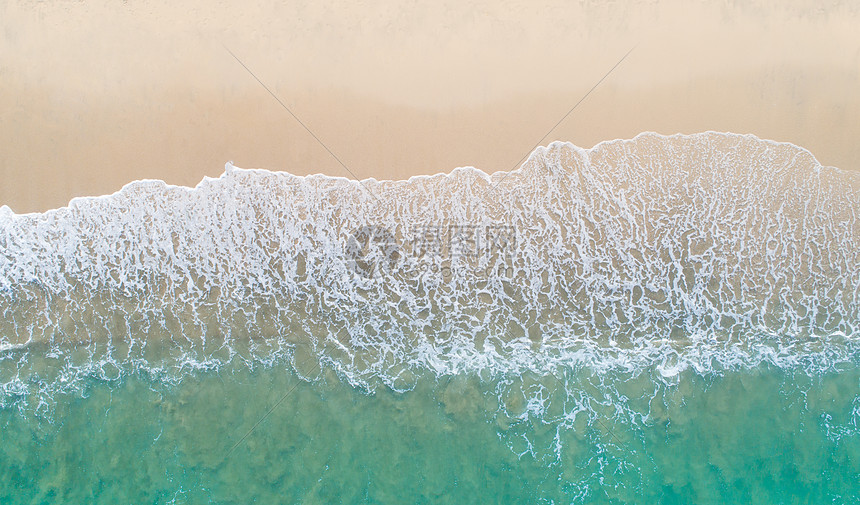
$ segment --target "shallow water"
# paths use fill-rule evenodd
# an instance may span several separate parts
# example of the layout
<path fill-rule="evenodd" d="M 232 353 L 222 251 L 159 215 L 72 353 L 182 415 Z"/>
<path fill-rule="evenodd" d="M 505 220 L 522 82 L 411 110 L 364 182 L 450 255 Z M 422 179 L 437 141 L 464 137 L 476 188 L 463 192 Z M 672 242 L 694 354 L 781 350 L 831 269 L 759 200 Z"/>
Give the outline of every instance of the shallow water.
<path fill-rule="evenodd" d="M 5 503 L 392 503 L 539 503 L 853 503 L 860 499 L 860 400 L 857 396 L 860 371 L 855 363 L 818 376 L 769 366 L 705 377 L 685 371 L 674 385 L 656 385 L 651 377 L 598 377 L 583 370 L 569 370 L 561 377 L 478 377 L 471 374 L 421 378 L 412 392 L 399 393 L 383 388 L 368 395 L 329 373 L 307 383 L 279 365 L 251 370 L 243 366 L 193 374 L 173 386 L 137 374 L 115 382 L 88 380 L 82 393 L 59 398 L 52 416 L 23 418 L 13 410 L 2 411 L 3 444 L 0 450 L 1 499 Z M 539 390 L 551 398 L 565 388 L 577 392 L 568 402 L 581 404 L 572 409 L 554 405 L 544 410 L 526 407 Z M 525 395 L 507 397 L 504 414 L 499 412 L 497 382 L 512 381 Z M 272 413 L 247 434 L 270 408 Z"/>
<path fill-rule="evenodd" d="M 220 179 L 206 179 L 195 189 L 170 187 L 155 181 L 137 182 L 108 197 L 74 200 L 69 207 L 42 214 L 16 215 L 0 207 L 0 497 L 4 503 L 249 503 L 533 502 L 538 503 L 850 503 L 860 499 L 860 176 L 820 164 L 801 147 L 714 132 L 690 136 L 643 135 L 585 150 L 561 142 L 536 151 L 521 170 L 489 176 L 473 169 L 401 182 L 362 181 L 228 168 Z"/>

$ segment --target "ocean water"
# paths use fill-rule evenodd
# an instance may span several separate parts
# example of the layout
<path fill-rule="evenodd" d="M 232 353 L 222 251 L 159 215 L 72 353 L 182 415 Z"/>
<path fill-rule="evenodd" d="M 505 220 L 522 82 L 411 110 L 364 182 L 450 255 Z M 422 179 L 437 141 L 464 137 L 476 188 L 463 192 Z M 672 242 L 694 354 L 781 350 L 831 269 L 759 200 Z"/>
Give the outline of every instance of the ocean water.
<path fill-rule="evenodd" d="M 518 171 L 488 175 L 474 168 L 404 181 L 361 181 L 240 169 L 228 164 L 223 175 L 188 189 L 140 180 L 111 196 L 74 199 L 67 208 L 27 216 L 0 209 L 0 503 L 860 503 L 860 172 L 821 166 L 808 151 L 793 145 L 733 134 L 710 132 L 690 136 L 645 134 L 584 149 L 563 142 L 537 149 Z"/>

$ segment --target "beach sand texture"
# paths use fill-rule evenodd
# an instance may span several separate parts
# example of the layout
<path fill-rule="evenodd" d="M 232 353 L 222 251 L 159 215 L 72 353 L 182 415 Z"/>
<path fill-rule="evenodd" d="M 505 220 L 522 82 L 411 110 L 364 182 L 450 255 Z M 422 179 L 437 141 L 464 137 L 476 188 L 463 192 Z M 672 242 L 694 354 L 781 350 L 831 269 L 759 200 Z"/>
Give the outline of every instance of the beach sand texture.
<path fill-rule="evenodd" d="M 240 166 L 361 178 L 399 179 L 472 165 L 487 172 L 511 169 L 537 145 L 563 139 L 587 148 L 604 139 L 630 138 L 643 131 L 694 133 L 709 130 L 749 133 L 806 147 L 824 164 L 856 170 L 860 163 L 860 48 L 860 4 L 848 2 L 791 2 L 713 3 L 651 2 L 631 5 L 549 2 L 409 3 L 263 2 L 252 7 L 238 2 L 184 2 L 179 5 L 146 0 L 130 2 L 4 2 L 0 7 L 0 181 L 0 202 L 19 214 L 64 206 L 72 197 L 112 193 L 133 180 L 152 178 L 194 187 L 204 175 L 217 176 L 228 159 Z M 347 167 L 341 166 L 225 49 L 232 50 Z M 633 46 L 635 50 L 556 128 L 542 138 Z"/>

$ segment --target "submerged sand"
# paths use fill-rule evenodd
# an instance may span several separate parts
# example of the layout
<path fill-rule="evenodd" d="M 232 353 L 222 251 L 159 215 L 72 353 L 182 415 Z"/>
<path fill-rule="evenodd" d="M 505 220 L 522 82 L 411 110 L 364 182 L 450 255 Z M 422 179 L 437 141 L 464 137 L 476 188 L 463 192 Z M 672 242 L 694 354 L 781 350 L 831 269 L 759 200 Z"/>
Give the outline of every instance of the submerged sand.
<path fill-rule="evenodd" d="M 217 176 L 228 159 L 240 166 L 308 173 L 398 179 L 471 165 L 488 172 L 512 169 L 539 141 L 566 140 L 587 147 L 609 138 L 630 138 L 643 131 L 694 133 L 707 130 L 730 131 L 795 143 L 812 151 L 823 164 L 860 169 L 860 39 L 854 32 L 860 21 L 857 4 L 811 2 L 692 5 L 670 2 L 608 7 L 589 1 L 573 7 L 558 3 L 494 2 L 468 6 L 440 3 L 404 6 L 392 2 L 370 8 L 319 2 L 261 6 L 193 1 L 174 6 L 148 1 L 94 5 L 60 2 L 36 3 L 17 1 L 0 6 L 3 31 L 0 46 L 0 203 L 22 213 L 63 206 L 73 197 L 111 193 L 134 179 L 152 178 L 193 186 L 205 175 Z M 347 165 L 348 172 L 231 57 L 226 45 Z M 543 139 L 550 129 L 633 46 L 636 50 L 564 121 Z"/>

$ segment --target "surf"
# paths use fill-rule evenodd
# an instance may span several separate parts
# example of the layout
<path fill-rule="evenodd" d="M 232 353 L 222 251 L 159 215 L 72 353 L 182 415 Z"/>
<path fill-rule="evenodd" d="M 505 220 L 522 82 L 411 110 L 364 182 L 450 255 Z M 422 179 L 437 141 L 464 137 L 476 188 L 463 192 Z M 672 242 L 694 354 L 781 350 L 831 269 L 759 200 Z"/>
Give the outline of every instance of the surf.
<path fill-rule="evenodd" d="M 537 149 L 516 171 L 488 174 L 472 168 L 402 181 L 353 180 L 319 175 L 299 177 L 286 173 L 229 166 L 220 178 L 207 178 L 194 188 L 170 186 L 160 181 L 136 181 L 111 196 L 74 199 L 67 207 L 40 214 L 19 215 L 0 209 L 0 362 L 7 371 L 5 391 L 28 391 L 28 379 L 39 377 L 46 397 L 54 387 L 73 388 L 89 375 L 106 379 L 146 369 L 163 380 L 178 380 L 190 371 L 215 369 L 237 362 L 253 366 L 287 362 L 309 378 L 325 367 L 356 388 L 410 390 L 419 376 L 558 374 L 572 368 L 654 375 L 655 380 L 672 382 L 686 370 L 704 374 L 767 364 L 822 372 L 856 357 L 860 302 L 860 178 L 857 173 L 822 166 L 801 147 L 736 134 L 709 132 L 701 134 L 665 136 L 649 133 L 584 149 L 562 141 Z M 62 357 L 50 375 L 36 364 L 35 351 Z"/>

